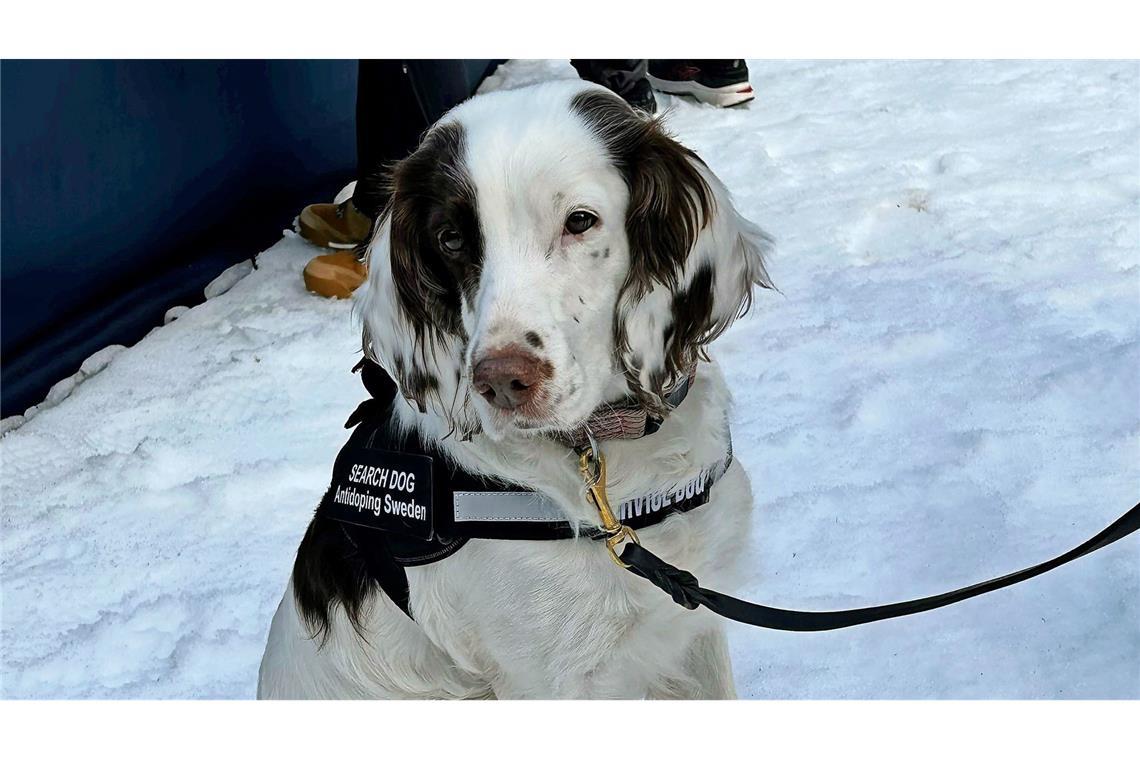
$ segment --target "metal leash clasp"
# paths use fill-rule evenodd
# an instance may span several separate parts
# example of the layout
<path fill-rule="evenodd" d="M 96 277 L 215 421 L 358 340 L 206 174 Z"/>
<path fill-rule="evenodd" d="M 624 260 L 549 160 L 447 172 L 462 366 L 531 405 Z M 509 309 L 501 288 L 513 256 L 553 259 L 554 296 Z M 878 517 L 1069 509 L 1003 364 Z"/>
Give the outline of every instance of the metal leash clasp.
<path fill-rule="evenodd" d="M 640 541 L 633 529 L 621 523 L 615 516 L 610 505 L 606 488 L 606 466 L 605 459 L 592 435 L 587 433 L 589 445 L 579 448 L 579 468 L 586 487 L 587 499 L 598 511 L 606 535 L 605 542 L 612 561 L 623 569 L 630 566 L 622 561 L 617 552 L 617 548 L 626 541 L 632 541 L 640 545 Z"/>

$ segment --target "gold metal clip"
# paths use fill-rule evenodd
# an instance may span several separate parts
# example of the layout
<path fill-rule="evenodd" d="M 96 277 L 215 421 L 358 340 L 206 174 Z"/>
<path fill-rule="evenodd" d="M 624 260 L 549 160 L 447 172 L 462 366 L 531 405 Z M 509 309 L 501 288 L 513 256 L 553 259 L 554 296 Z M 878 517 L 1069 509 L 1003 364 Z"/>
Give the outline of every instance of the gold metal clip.
<path fill-rule="evenodd" d="M 590 445 L 579 450 L 579 468 L 585 483 L 588 501 L 598 510 L 603 529 L 607 534 L 605 542 L 611 558 L 618 566 L 625 568 L 630 567 L 621 560 L 616 549 L 627 540 L 641 545 L 634 530 L 624 525 L 615 517 L 609 502 L 606 487 L 606 467 L 604 455 L 600 451 L 594 438 L 590 435 L 589 440 Z"/>

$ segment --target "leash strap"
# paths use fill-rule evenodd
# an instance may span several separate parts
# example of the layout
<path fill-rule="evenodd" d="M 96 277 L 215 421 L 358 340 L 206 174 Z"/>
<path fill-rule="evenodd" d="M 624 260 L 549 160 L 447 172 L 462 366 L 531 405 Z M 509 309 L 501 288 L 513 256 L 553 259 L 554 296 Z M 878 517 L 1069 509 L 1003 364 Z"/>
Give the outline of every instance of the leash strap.
<path fill-rule="evenodd" d="M 893 604 L 838 611 L 799 611 L 769 607 L 749 602 L 702 587 L 693 575 L 666 562 L 636 543 L 627 543 L 619 557 L 633 573 L 647 579 L 670 595 L 675 602 L 690 610 L 702 605 L 719 615 L 742 623 L 769 629 L 800 632 L 834 630 L 929 611 L 1009 586 L 1033 578 L 1107 546 L 1140 529 L 1140 505 L 1139 503 L 1103 531 L 1074 549 L 1045 562 L 993 579 L 942 594 Z"/>
<path fill-rule="evenodd" d="M 691 573 L 671 565 L 640 545 L 632 528 L 640 527 L 640 515 L 613 515 L 606 497 L 604 463 L 596 449 L 596 442 L 587 437 L 593 451 L 579 451 L 590 500 L 603 516 L 604 530 L 598 535 L 584 534 L 592 538 L 605 537 L 611 556 L 618 564 L 664 590 L 678 604 L 690 610 L 702 605 L 716 614 L 746 624 L 769 629 L 801 632 L 834 630 L 929 611 L 1025 581 L 1073 561 L 1116 542 L 1140 529 L 1140 503 L 1105 529 L 1081 545 L 1051 560 L 993 579 L 942 594 L 892 604 L 838 611 L 800 611 L 770 607 L 749 602 L 703 587 Z M 340 524 L 339 531 L 353 552 L 365 559 L 367 574 L 410 616 L 405 566 L 434 562 L 457 551 L 466 541 L 466 537 L 449 538 L 424 548 L 425 542 L 375 530 Z M 394 382 L 377 364 L 363 360 L 353 370 L 362 369 L 363 381 L 373 398 L 361 404 L 345 426 L 352 427 L 368 420 L 386 420 L 388 407 L 398 391 Z M 732 460 L 731 448 L 723 465 L 713 472 L 702 494 L 684 494 L 682 501 L 652 517 L 646 512 L 647 521 L 656 522 L 673 510 L 682 511 L 708 502 L 708 488 L 722 475 Z M 452 493 L 453 481 L 466 477 L 460 472 L 445 473 L 441 467 L 437 476 L 441 493 Z M 563 538 L 567 535 L 495 535 L 496 538 Z M 368 435 L 370 444 L 378 431 L 363 425 L 353 435 Z M 479 482 L 477 491 L 506 491 Z M 615 546 L 624 543 L 620 558 L 615 551 Z M 322 524 L 315 520 L 309 532 Z M 298 559 L 306 549 L 303 541 Z"/>

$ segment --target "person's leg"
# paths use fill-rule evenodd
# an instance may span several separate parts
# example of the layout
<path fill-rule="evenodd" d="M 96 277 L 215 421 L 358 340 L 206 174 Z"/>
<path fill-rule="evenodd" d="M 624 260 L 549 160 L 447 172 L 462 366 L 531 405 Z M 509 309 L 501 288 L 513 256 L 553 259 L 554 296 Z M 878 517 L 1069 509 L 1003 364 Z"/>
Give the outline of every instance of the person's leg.
<path fill-rule="evenodd" d="M 495 62 L 446 59 L 424 59 L 411 61 L 362 60 L 359 67 L 357 110 L 358 183 L 353 198 L 355 208 L 374 219 L 387 201 L 384 177 L 387 167 L 413 152 L 424 132 L 450 109 L 472 95 Z"/>
<path fill-rule="evenodd" d="M 410 154 L 415 148 L 421 135 L 429 125 L 428 118 L 416 93 L 408 64 L 402 61 L 384 60 L 363 60 L 359 62 L 356 110 L 357 183 L 352 202 L 356 209 L 373 220 L 382 210 L 387 199 L 384 177 L 386 167 Z"/>
<path fill-rule="evenodd" d="M 647 113 L 654 113 L 657 109 L 650 85 L 646 79 L 647 61 L 643 59 L 616 60 L 573 59 L 570 62 L 581 78 L 605 86 L 620 96 L 632 106 Z"/>
<path fill-rule="evenodd" d="M 345 202 L 311 204 L 302 211 L 298 219 L 301 235 L 318 246 L 343 250 L 314 257 L 304 269 L 303 278 L 308 290 L 326 297 L 348 298 L 367 276 L 367 270 L 360 258 L 360 245 L 368 239 L 375 220 L 383 210 L 387 197 L 384 169 L 386 165 L 403 157 L 413 150 L 424 127 L 424 119 L 402 62 L 387 60 L 361 60 L 358 65 L 356 113 L 357 179 L 353 195 Z"/>
<path fill-rule="evenodd" d="M 368 239 L 373 224 L 387 204 L 386 171 L 390 165 L 411 154 L 425 130 L 449 109 L 471 95 L 482 79 L 474 71 L 487 72 L 491 62 L 471 62 L 459 60 L 363 60 L 359 62 L 356 111 L 357 181 L 352 197 L 341 204 L 312 204 L 302 211 L 299 221 L 302 236 L 320 246 L 345 250 L 315 257 L 304 270 L 304 279 L 308 289 L 321 295 L 346 298 L 364 281 L 367 272 L 353 250 Z"/>

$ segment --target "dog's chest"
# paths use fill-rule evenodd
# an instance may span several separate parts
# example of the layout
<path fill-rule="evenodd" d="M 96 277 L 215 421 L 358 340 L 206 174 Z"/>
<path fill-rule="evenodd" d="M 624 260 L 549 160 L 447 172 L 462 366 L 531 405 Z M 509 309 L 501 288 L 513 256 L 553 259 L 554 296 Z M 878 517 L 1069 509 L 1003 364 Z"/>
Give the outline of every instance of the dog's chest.
<path fill-rule="evenodd" d="M 413 611 L 425 632 L 463 668 L 485 673 L 507 660 L 533 659 L 537 667 L 557 660 L 590 658 L 604 649 L 651 647 L 656 658 L 680 657 L 693 632 L 710 624 L 706 613 L 684 610 L 654 586 L 612 563 L 603 542 L 587 539 L 552 541 L 502 541 L 473 539 L 455 555 L 437 564 L 408 569 Z M 667 561 L 689 570 L 709 586 L 722 587 L 732 585 L 742 544 L 749 532 L 752 501 L 747 478 L 739 464 L 734 464 L 720 481 L 708 504 L 690 512 L 673 515 L 662 523 L 640 531 L 640 540 Z M 582 662 L 563 662 L 563 666 L 581 666 Z"/>

